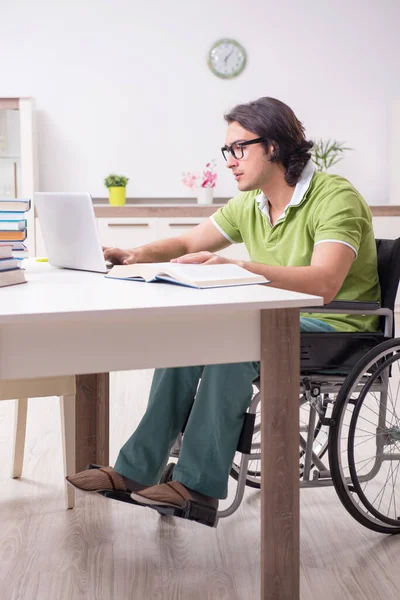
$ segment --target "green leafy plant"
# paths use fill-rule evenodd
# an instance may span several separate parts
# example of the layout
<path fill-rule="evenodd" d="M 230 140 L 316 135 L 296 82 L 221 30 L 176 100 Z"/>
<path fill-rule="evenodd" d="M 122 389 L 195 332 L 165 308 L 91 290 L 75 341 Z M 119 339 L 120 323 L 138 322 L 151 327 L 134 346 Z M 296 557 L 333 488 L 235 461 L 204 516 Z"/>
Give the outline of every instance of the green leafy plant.
<path fill-rule="evenodd" d="M 335 164 L 343 159 L 343 153 L 347 150 L 351 150 L 353 149 L 344 146 L 345 142 L 338 141 L 334 139 L 323 140 L 314 140 L 314 145 L 311 151 L 312 159 L 316 166 L 318 171 L 326 171 Z"/>
<path fill-rule="evenodd" d="M 107 188 L 114 187 L 126 187 L 128 183 L 129 180 L 130 179 L 122 175 L 111 174 L 104 179 L 104 184 Z"/>

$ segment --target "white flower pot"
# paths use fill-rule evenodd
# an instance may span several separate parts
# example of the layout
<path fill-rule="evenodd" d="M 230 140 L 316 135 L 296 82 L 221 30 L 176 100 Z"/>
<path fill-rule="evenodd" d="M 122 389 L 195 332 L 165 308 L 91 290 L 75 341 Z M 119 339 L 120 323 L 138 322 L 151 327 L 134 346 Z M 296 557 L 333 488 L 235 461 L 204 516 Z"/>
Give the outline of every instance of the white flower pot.
<path fill-rule="evenodd" d="M 212 204 L 213 202 L 213 189 L 214 188 L 210 187 L 201 188 L 203 187 L 196 189 L 197 193 L 197 200 L 198 204 Z"/>

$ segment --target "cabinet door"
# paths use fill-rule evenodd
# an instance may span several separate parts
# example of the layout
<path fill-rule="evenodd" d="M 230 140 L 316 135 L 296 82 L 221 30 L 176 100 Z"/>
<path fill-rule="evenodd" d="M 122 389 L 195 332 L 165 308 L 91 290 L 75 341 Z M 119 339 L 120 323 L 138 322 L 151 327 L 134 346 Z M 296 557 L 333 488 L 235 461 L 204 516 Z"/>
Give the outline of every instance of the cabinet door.
<path fill-rule="evenodd" d="M 160 239 L 175 237 L 179 236 L 189 231 L 207 219 L 203 218 L 177 217 L 175 218 L 160 218 L 159 221 L 158 230 Z"/>
<path fill-rule="evenodd" d="M 158 220 L 160 221 L 159 232 L 160 236 L 165 238 L 178 236 L 189 231 L 196 226 L 207 219 L 207 218 L 177 218 L 166 219 L 164 218 Z M 249 258 L 246 247 L 242 244 L 233 244 L 217 253 L 228 258 L 239 260 L 249 260 Z"/>
<path fill-rule="evenodd" d="M 134 248 L 155 241 L 160 237 L 158 234 L 158 218 L 125 218 L 101 218 L 97 219 L 99 234 L 102 245 L 107 246 L 126 248 Z"/>

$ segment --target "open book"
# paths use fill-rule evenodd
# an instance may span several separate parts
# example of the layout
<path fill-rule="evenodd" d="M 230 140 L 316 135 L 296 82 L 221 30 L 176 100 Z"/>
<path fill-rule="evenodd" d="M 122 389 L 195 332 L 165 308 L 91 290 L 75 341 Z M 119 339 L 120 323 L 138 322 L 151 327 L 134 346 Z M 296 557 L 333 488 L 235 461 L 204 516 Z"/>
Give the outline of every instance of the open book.
<path fill-rule="evenodd" d="M 167 282 L 200 289 L 219 287 L 270 283 L 264 276 L 255 274 L 235 264 L 222 264 L 210 265 L 169 263 L 140 263 L 129 265 L 118 265 L 113 267 L 105 277 L 111 278 L 132 280 L 150 282 Z"/>

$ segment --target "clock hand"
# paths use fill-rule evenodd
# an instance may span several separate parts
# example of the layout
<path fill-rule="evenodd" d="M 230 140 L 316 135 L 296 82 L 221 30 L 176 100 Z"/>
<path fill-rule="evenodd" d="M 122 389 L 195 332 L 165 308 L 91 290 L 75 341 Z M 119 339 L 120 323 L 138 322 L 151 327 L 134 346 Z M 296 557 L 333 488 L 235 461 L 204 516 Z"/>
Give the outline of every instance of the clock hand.
<path fill-rule="evenodd" d="M 226 66 L 226 64 L 228 59 L 231 55 L 233 52 L 233 48 L 228 55 L 224 58 L 224 62 Z"/>

